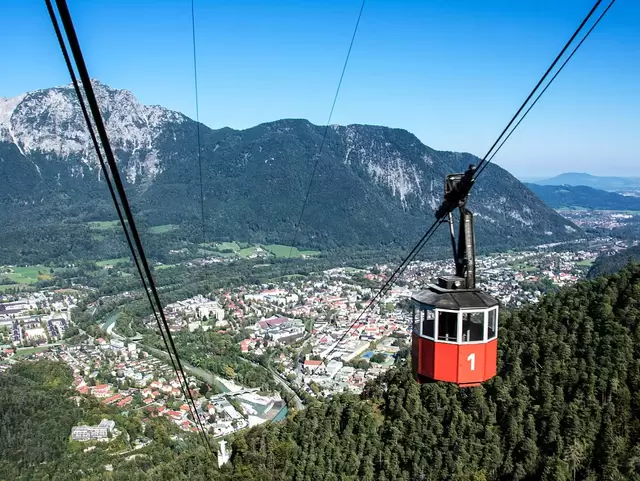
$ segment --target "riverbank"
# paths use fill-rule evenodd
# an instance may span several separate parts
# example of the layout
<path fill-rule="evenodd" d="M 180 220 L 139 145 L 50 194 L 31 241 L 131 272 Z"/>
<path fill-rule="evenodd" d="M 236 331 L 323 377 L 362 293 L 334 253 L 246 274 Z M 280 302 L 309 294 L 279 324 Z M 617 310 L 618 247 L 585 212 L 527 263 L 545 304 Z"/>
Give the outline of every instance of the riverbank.
<path fill-rule="evenodd" d="M 215 385 L 221 393 L 228 393 L 232 391 L 227 384 L 231 382 L 219 377 L 209 371 L 193 366 L 181 359 L 181 364 L 185 371 L 203 380 L 211 385 Z M 140 345 L 141 349 L 147 351 L 153 355 L 170 363 L 169 355 L 166 352 L 144 345 Z"/>

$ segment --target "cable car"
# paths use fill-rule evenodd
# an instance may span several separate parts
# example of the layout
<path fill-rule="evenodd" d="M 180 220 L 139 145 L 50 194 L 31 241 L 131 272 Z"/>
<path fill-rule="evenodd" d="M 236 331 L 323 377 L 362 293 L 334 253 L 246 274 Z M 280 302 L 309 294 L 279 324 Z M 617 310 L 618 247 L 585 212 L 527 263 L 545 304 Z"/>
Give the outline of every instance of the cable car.
<path fill-rule="evenodd" d="M 436 213 L 437 219 L 447 216 L 453 249 L 456 272 L 454 276 L 439 277 L 435 285 L 429 284 L 426 289 L 412 295 L 413 315 L 412 340 L 412 366 L 414 377 L 419 383 L 438 381 L 452 382 L 461 387 L 476 386 L 496 375 L 499 301 L 475 287 L 475 245 L 472 213 L 466 207 L 468 194 L 473 182 L 475 168 L 472 164 L 465 173 L 448 175 L 445 181 L 445 200 Z M 459 208 L 459 228 L 457 242 L 455 236 L 454 221 L 452 210 Z"/>

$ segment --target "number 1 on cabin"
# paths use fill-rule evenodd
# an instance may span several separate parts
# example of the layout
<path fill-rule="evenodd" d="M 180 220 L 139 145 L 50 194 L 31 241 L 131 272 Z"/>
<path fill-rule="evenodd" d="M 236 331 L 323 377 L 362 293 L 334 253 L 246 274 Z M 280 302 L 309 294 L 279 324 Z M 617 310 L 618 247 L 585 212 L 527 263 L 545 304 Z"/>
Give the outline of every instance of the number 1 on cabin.
<path fill-rule="evenodd" d="M 471 353 L 467 358 L 467 362 L 468 360 L 470 363 L 470 370 L 473 371 L 475 370 L 475 353 Z"/>

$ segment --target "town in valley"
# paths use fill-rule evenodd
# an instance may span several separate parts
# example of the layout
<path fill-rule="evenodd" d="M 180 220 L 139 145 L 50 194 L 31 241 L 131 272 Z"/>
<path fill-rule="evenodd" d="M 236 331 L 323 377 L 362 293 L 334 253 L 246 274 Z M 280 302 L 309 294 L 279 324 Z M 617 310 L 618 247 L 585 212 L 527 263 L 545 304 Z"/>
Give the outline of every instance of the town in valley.
<path fill-rule="evenodd" d="M 164 311 L 173 335 L 212 331 L 221 335 L 236 336 L 235 348 L 244 361 L 261 367 L 277 388 L 267 392 L 186 364 L 186 383 L 195 399 L 196 420 L 180 381 L 163 351 L 144 344 L 144 337 L 138 332 L 125 334 L 117 312 L 101 322 L 102 336 L 68 335 L 70 329 L 77 333 L 72 312 L 90 289 L 79 285 L 71 289 L 43 289 L 32 292 L 4 294 L 0 306 L 0 372 L 19 360 L 47 359 L 63 361 L 74 371 L 74 389 L 79 395 L 91 396 L 123 412 L 142 410 L 145 419 L 161 416 L 167 418 L 184 431 L 196 431 L 198 421 L 214 436 L 221 438 L 236 431 L 265 422 L 284 418 L 290 408 L 303 409 L 305 399 L 345 392 L 359 393 L 366 383 L 393 366 L 398 356 L 406 357 L 410 346 L 411 314 L 408 301 L 412 293 L 452 269 L 451 260 L 413 262 L 394 285 L 364 315 L 360 315 L 376 292 L 388 278 L 394 265 L 376 265 L 365 268 L 337 267 L 283 282 L 260 285 L 241 285 L 191 297 L 166 305 Z M 587 241 L 542 245 L 528 250 L 481 256 L 477 259 L 479 286 L 506 306 L 515 307 L 536 302 L 544 293 L 582 278 L 598 255 L 615 253 L 629 244 L 610 238 L 600 238 Z M 70 436 L 77 441 L 108 441 L 119 432 L 108 418 L 98 426 L 76 426 Z M 106 300 L 116 301 L 122 306 L 135 296 L 129 291 L 99 298 L 86 306 L 93 312 Z M 153 315 L 140 320 L 140 326 L 151 332 L 157 328 Z M 150 440 L 143 437 L 135 445 L 140 447 Z M 103 265 L 102 269 L 113 269 L 112 265 Z"/>

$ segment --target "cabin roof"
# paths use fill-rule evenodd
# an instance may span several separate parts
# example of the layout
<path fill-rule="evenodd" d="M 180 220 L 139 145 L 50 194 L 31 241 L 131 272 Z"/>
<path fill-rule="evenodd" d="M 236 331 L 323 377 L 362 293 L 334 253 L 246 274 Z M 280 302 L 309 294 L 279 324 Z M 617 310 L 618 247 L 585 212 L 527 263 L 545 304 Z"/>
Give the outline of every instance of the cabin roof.
<path fill-rule="evenodd" d="M 431 306 L 438 308 L 455 310 L 470 309 L 486 309 L 499 305 L 498 300 L 483 292 L 477 289 L 451 290 L 437 289 L 437 290 L 430 288 L 413 294 L 412 299 L 420 304 Z"/>

